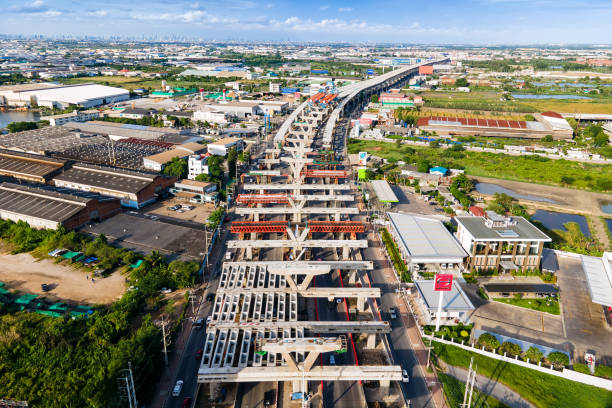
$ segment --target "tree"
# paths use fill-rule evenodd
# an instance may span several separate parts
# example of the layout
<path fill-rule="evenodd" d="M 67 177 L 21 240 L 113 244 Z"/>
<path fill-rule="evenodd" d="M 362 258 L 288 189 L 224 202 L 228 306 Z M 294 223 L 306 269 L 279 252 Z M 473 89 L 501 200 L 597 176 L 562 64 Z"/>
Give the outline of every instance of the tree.
<path fill-rule="evenodd" d="M 534 346 L 531 346 L 525 353 L 524 357 L 533 363 L 537 363 L 542 360 L 543 354 L 539 349 Z"/>
<path fill-rule="evenodd" d="M 460 87 L 468 87 L 469 85 L 467 79 L 462 77 L 463 78 L 460 78 L 456 79 L 455 84 L 455 86 Z"/>
<path fill-rule="evenodd" d="M 417 171 L 421 173 L 427 173 L 429 170 L 431 166 L 429 161 L 425 160 L 420 160 L 417 164 Z"/>
<path fill-rule="evenodd" d="M 36 122 L 12 122 L 7 125 L 7 129 L 9 130 L 9 133 L 12 133 L 24 131 L 36 129 L 38 128 L 38 126 Z"/>
<path fill-rule="evenodd" d="M 551 352 L 546 358 L 548 361 L 556 367 L 568 366 L 569 364 L 569 358 L 565 353 L 559 352 Z"/>
<path fill-rule="evenodd" d="M 188 171 L 188 164 L 186 159 L 182 159 L 178 157 L 174 157 L 169 163 L 167 163 L 163 170 L 163 174 L 175 177 L 179 179 L 183 179 L 183 178 L 187 177 Z"/>
<path fill-rule="evenodd" d="M 478 340 L 478 344 L 487 348 L 491 350 L 496 349 L 500 346 L 500 344 L 496 337 L 489 333 L 484 333 L 479 336 Z"/>
<path fill-rule="evenodd" d="M 221 165 L 223 164 L 224 158 L 216 155 L 213 155 L 208 158 L 208 167 L 209 173 L 211 180 L 218 183 L 222 180 L 224 171 Z"/>
<path fill-rule="evenodd" d="M 429 142 L 429 147 L 432 148 L 438 148 L 440 147 L 440 143 L 439 140 L 436 139 Z"/>
<path fill-rule="evenodd" d="M 542 141 L 547 142 L 552 142 L 553 140 L 553 139 L 552 135 L 547 135 L 542 138 Z"/>
<path fill-rule="evenodd" d="M 379 95 L 377 94 L 373 94 L 370 99 L 371 101 L 371 103 L 378 103 L 379 101 Z"/>
<path fill-rule="evenodd" d="M 567 176 L 562 176 L 560 180 L 562 184 L 566 185 L 570 185 L 574 183 L 575 179 L 573 177 Z"/>
<path fill-rule="evenodd" d="M 228 164 L 229 177 L 232 179 L 236 177 L 236 166 L 238 155 L 236 150 L 233 146 L 229 151 L 227 156 Z"/>
<path fill-rule="evenodd" d="M 521 347 L 517 344 L 509 341 L 504 341 L 501 345 L 498 351 L 498 352 L 502 356 L 505 352 L 507 356 L 512 356 L 512 357 L 520 355 L 522 351 Z"/>
<path fill-rule="evenodd" d="M 470 192 L 473 188 L 473 182 L 463 173 L 462 173 L 453 178 L 453 180 L 450 186 L 454 185 L 463 190 L 466 192 Z"/>

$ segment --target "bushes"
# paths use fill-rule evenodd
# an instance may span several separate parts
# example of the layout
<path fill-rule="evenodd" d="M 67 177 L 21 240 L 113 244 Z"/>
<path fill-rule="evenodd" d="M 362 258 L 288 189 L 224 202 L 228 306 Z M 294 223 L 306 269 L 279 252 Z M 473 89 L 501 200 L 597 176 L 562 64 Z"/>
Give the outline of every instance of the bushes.
<path fill-rule="evenodd" d="M 478 295 L 483 299 L 486 300 L 490 299 L 489 298 L 485 291 L 482 287 L 479 287 L 478 291 Z"/>
<path fill-rule="evenodd" d="M 518 356 L 522 354 L 522 350 L 520 346 L 518 344 L 508 341 L 504 341 L 501 345 L 498 350 L 498 354 L 502 355 L 506 354 L 506 356 L 513 357 Z"/>
<path fill-rule="evenodd" d="M 487 349 L 492 351 L 493 350 L 497 349 L 500 345 L 500 344 L 496 337 L 488 333 L 484 333 L 479 336 L 478 341 L 479 346 L 483 346 Z"/>
<path fill-rule="evenodd" d="M 550 363 L 559 368 L 559 367 L 568 366 L 569 364 L 569 358 L 565 353 L 557 352 L 551 352 L 546 358 Z"/>
<path fill-rule="evenodd" d="M 399 251 L 396 245 L 387 229 L 382 229 L 382 239 L 385 244 L 388 253 L 394 265 L 397 272 L 403 277 L 407 271 L 407 267 L 401 258 Z"/>
<path fill-rule="evenodd" d="M 532 346 L 525 352 L 524 357 L 525 361 L 529 360 L 529 361 L 533 363 L 537 363 L 541 361 L 543 357 L 543 353 L 537 348 L 534 346 Z"/>

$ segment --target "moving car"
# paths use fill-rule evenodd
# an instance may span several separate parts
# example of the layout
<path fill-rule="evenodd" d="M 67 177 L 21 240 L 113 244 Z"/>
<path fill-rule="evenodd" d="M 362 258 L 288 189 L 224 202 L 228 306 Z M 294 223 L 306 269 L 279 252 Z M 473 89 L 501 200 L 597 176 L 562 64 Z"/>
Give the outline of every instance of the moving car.
<path fill-rule="evenodd" d="M 172 392 L 172 396 L 175 397 L 179 396 L 182 388 L 183 382 L 183 380 L 178 380 L 175 385 Z"/>
<path fill-rule="evenodd" d="M 185 397 L 183 401 L 183 408 L 189 408 L 191 406 L 192 398 L 193 397 Z"/>
<path fill-rule="evenodd" d="M 389 309 L 389 311 L 391 319 L 396 319 L 397 317 L 396 309 L 393 307 Z"/>
<path fill-rule="evenodd" d="M 409 377 L 407 371 L 408 370 L 403 369 L 402 372 L 402 382 L 404 382 L 408 383 L 409 381 Z"/>
<path fill-rule="evenodd" d="M 195 359 L 197 360 L 201 360 L 201 359 L 203 355 L 203 349 L 200 349 L 196 351 L 195 355 Z"/>

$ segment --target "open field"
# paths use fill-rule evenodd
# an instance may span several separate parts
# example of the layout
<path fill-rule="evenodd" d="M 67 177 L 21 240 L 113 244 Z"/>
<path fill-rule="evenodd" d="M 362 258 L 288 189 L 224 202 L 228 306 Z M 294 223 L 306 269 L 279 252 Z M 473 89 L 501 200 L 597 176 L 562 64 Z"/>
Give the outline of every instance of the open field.
<path fill-rule="evenodd" d="M 2 253 L 0 257 L 0 281 L 5 282 L 7 289 L 43 295 L 52 300 L 68 300 L 81 303 L 92 304 L 109 304 L 119 299 L 125 290 L 124 278 L 118 271 L 103 279 L 96 279 L 94 283 L 86 277 L 87 273 L 63 264 L 56 264 L 50 259 L 37 260 L 28 253 L 13 255 Z M 43 293 L 40 285 L 44 283 L 52 285 L 53 289 L 49 292 Z"/>
<path fill-rule="evenodd" d="M 351 139 L 349 143 L 349 153 L 356 153 L 364 150 L 373 155 L 392 160 L 402 160 L 409 164 L 427 160 L 431 166 L 442 166 L 448 168 L 465 169 L 466 174 L 470 176 L 478 176 L 520 181 L 524 182 L 559 186 L 564 185 L 561 180 L 570 181 L 571 186 L 576 189 L 599 191 L 605 192 L 612 191 L 612 165 L 606 164 L 592 164 L 542 158 L 538 156 L 514 156 L 503 154 L 480 152 L 453 152 L 448 150 L 415 146 L 398 145 L 394 143 Z"/>
<path fill-rule="evenodd" d="M 183 220 L 204 224 L 210 215 L 215 209 L 214 204 L 192 204 L 187 201 L 173 198 L 160 202 L 156 202 L 146 207 L 145 213 Z M 170 210 L 167 208 L 178 204 L 179 205 L 190 205 L 195 208 L 181 213 Z"/>
<path fill-rule="evenodd" d="M 594 99 L 590 100 L 560 100 L 550 99 L 518 100 L 504 101 L 500 100 L 501 92 L 487 91 L 475 91 L 470 93 L 458 92 L 424 92 L 420 95 L 425 99 L 425 107 L 478 110 L 485 111 L 516 112 L 522 112 L 526 113 L 535 112 L 553 111 L 563 113 L 601 113 L 603 114 L 612 112 L 612 98 L 601 97 L 588 95 Z"/>
<path fill-rule="evenodd" d="M 469 367 L 471 356 L 477 365 L 477 372 L 483 375 L 501 382 L 517 392 L 524 398 L 539 408 L 565 408 L 570 407 L 593 408 L 606 408 L 612 405 L 612 393 L 600 388 L 595 387 L 553 376 L 509 363 L 493 359 L 452 346 L 433 341 L 434 354 L 448 364 L 465 368 Z"/>

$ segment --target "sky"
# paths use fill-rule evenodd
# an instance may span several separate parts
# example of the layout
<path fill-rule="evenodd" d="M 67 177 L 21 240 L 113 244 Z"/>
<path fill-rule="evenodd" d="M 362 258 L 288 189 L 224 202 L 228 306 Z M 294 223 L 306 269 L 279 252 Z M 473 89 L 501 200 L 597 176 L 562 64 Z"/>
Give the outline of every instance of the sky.
<path fill-rule="evenodd" d="M 0 34 L 93 36 L 104 37 L 116 36 L 138 38 L 185 38 L 207 40 L 236 40 L 399 43 L 440 44 L 510 45 L 541 44 L 612 44 L 612 0 L 368 0 L 336 1 L 314 0 L 218 0 L 200 1 L 168 0 L 108 0 L 102 1 L 66 0 L 0 0 Z"/>

